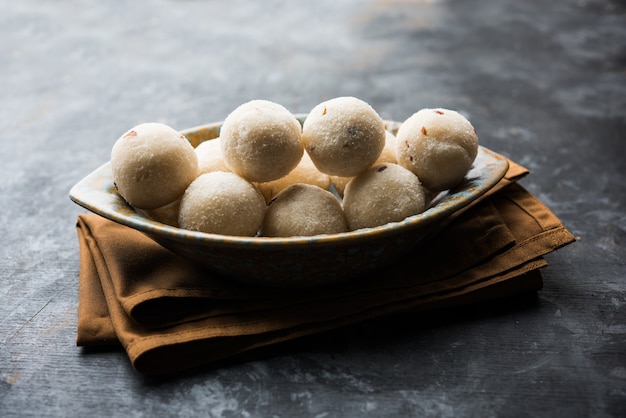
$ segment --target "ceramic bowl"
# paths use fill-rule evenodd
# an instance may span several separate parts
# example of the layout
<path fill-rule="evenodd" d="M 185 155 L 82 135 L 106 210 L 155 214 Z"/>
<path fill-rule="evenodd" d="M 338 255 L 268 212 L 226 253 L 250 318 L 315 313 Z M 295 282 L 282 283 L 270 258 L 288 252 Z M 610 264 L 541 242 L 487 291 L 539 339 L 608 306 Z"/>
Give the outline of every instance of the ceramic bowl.
<path fill-rule="evenodd" d="M 403 256 L 426 240 L 447 217 L 474 201 L 494 186 L 504 175 L 508 168 L 508 161 L 502 156 L 480 146 L 478 156 L 463 182 L 453 189 L 440 194 L 425 212 L 400 221 L 373 228 L 369 228 L 343 233 L 304 237 L 274 238 L 229 236 L 195 232 L 174 227 L 157 221 L 137 211 L 126 203 L 114 189 L 109 162 L 104 164 L 75 185 L 69 193 L 72 201 L 94 213 L 144 233 L 162 245 L 190 262 L 199 264 L 214 272 L 243 282 L 266 286 L 299 287 L 340 283 L 383 267 L 389 263 Z M 219 137 L 221 121 L 181 131 L 195 147 L 201 142 Z M 401 123 L 386 120 L 386 128 L 395 134 Z M 300 121 L 304 121 L 305 115 L 297 115 Z"/>

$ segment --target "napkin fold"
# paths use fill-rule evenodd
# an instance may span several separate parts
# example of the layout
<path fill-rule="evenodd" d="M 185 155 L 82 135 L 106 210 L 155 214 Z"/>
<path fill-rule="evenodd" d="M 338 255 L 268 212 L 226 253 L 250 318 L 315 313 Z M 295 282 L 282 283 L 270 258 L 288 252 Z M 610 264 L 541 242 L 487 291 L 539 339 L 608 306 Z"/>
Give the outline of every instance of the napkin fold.
<path fill-rule="evenodd" d="M 529 173 L 524 167 L 510 161 L 508 172 L 498 185 L 476 202 L 451 216 L 431 240 L 402 259 L 380 270 L 340 285 L 315 289 L 277 289 L 244 284 L 193 265 L 158 244 L 142 233 L 93 214 L 80 214 L 77 221 L 80 261 L 77 345 L 82 346 L 122 345 L 134 368 L 143 374 L 162 374 L 175 372 L 206 364 L 253 349 L 321 332 L 387 315 L 473 303 L 541 289 L 543 284 L 539 269 L 547 265 L 544 255 L 574 241 L 574 237 L 551 211 L 516 181 Z"/>

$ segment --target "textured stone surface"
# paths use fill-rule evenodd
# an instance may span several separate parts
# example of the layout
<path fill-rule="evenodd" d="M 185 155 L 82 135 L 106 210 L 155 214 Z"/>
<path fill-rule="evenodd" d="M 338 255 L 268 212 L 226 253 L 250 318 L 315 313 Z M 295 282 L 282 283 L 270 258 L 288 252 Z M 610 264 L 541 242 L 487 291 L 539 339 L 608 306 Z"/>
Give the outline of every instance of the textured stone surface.
<path fill-rule="evenodd" d="M 623 1 L 595 0 L 573 2 L 460 0 L 402 1 L 193 1 L 24 1 L 3 3 L 0 15 L 0 175 L 0 416 L 299 416 L 336 417 L 477 416 L 614 417 L 626 415 L 626 275 L 624 242 L 626 232 L 623 136 L 626 131 L 626 6 Z M 108 159 L 113 142 L 130 127 L 146 121 L 163 122 L 180 129 L 222 119 L 239 104 L 255 98 L 274 100 L 294 112 L 307 112 L 323 99 L 352 94 L 369 102 L 385 119 L 403 120 L 422 107 L 445 107 L 461 111 L 477 128 L 481 144 L 513 158 L 533 171 L 522 183 L 547 204 L 580 240 L 548 257 L 544 288 L 537 296 L 458 311 L 441 316 L 412 316 L 378 321 L 291 343 L 213 367 L 166 379 L 145 378 L 132 371 L 124 353 L 117 351 L 88 352 L 75 347 L 78 259 L 74 222 L 81 210 L 66 197 L 71 185 Z"/>

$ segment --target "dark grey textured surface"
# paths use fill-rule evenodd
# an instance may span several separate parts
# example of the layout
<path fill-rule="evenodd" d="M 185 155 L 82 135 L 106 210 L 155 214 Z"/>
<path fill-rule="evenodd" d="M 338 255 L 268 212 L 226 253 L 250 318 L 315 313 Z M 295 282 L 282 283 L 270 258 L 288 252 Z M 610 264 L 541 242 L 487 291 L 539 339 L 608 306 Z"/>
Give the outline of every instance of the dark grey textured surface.
<path fill-rule="evenodd" d="M 483 0 L 246 2 L 242 1 L 0 1 L 0 30 L 0 281 L 0 416 L 264 416 L 359 417 L 454 416 L 611 417 L 626 416 L 626 307 L 624 143 L 626 128 L 626 6 L 623 1 L 491 1 Z M 160 121 L 180 129 L 223 119 L 236 106 L 255 97 L 277 101 L 295 113 L 306 112 L 321 100 L 350 94 L 368 101 L 384 118 L 402 120 L 420 108 L 438 106 L 461 110 L 476 126 L 482 144 L 529 167 L 533 173 L 522 183 L 545 202 L 580 240 L 548 257 L 550 266 L 544 270 L 545 288 L 535 296 L 446 313 L 382 320 L 295 342 L 174 378 L 148 379 L 134 372 L 122 351 L 87 352 L 75 347 L 78 259 L 74 222 L 80 211 L 66 196 L 72 184 L 107 160 L 113 143 L 122 132 L 141 122 Z"/>

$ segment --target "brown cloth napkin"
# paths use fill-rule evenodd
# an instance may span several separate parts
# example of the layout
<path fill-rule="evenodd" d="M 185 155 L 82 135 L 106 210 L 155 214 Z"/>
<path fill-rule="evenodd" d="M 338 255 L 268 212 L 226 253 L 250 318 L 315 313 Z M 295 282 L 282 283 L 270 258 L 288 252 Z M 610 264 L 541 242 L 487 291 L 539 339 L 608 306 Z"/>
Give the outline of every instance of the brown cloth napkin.
<path fill-rule="evenodd" d="M 92 214 L 80 214 L 77 223 L 80 251 L 80 270 L 77 344 L 82 346 L 123 345 L 135 370 L 147 374 L 171 373 L 202 365 L 256 348 L 340 327 L 385 315 L 478 302 L 519 293 L 539 290 L 543 285 L 538 269 L 546 265 L 544 255 L 574 241 L 573 237 L 551 211 L 515 181 L 529 173 L 525 168 L 511 161 L 509 171 L 499 184 L 485 196 L 467 208 L 453 215 L 433 239 L 409 256 L 385 269 L 337 286 L 303 290 L 274 289 L 245 285 L 193 266 L 139 232 Z"/>

